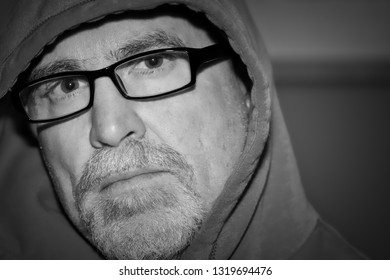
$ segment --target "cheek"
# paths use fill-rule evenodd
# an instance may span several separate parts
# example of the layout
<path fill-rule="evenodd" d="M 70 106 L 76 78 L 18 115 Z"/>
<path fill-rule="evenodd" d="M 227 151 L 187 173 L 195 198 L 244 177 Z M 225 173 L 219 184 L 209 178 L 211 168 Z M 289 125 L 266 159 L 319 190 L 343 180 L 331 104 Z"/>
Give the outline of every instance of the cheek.
<path fill-rule="evenodd" d="M 39 133 L 38 138 L 42 147 L 42 152 L 54 183 L 58 194 L 66 210 L 73 211 L 73 197 L 72 188 L 76 183 L 81 173 L 83 164 L 87 161 L 90 151 L 88 148 L 88 136 L 86 133 L 87 129 L 83 129 L 83 116 L 80 117 L 61 124 L 43 130 Z"/>
<path fill-rule="evenodd" d="M 194 168 L 198 190 L 208 204 L 212 203 L 220 192 L 232 170 L 232 167 L 241 153 L 245 135 L 245 129 L 241 120 L 237 102 L 224 97 L 234 94 L 237 88 L 225 79 L 219 79 L 215 76 L 205 74 L 198 77 L 199 82 L 194 90 L 168 99 L 159 101 L 158 107 L 160 108 L 158 122 L 151 122 L 147 126 L 166 143 L 185 156 L 188 162 Z M 206 80 L 203 76 L 209 77 Z"/>
<path fill-rule="evenodd" d="M 226 164 L 220 168 L 229 167 L 230 165 L 241 152 L 243 141 L 246 137 L 246 119 L 244 115 L 244 104 L 240 98 L 236 98 L 241 90 L 235 80 L 235 76 L 229 75 L 231 73 L 226 71 L 220 73 L 215 71 L 207 77 L 205 73 L 199 77 L 202 81 L 198 89 L 199 93 L 198 97 L 199 101 L 198 115 L 202 120 L 203 126 L 198 130 L 199 137 L 202 141 L 211 159 L 215 158 L 216 163 L 219 167 L 222 163 Z"/>

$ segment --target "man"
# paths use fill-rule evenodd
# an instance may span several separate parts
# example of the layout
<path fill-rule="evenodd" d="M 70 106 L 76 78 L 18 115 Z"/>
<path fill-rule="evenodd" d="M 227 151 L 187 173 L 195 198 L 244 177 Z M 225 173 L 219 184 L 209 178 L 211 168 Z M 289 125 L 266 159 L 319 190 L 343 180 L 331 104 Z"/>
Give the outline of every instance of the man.
<path fill-rule="evenodd" d="M 25 226 L 30 233 L 12 234 L 25 229 L 17 223 L 18 212 L 3 214 L 3 258 L 91 258 L 136 259 L 268 259 L 309 258 L 360 258 L 358 254 L 321 221 L 304 197 L 288 137 L 273 88 L 268 63 L 264 55 L 264 49 L 257 39 L 244 6 L 230 1 L 174 1 L 183 5 L 166 5 L 169 1 L 74 1 L 65 2 L 55 1 L 28 2 L 17 5 L 8 31 L 2 39 L 1 89 L 30 123 L 29 128 L 36 142 L 61 205 L 77 232 L 65 222 L 56 220 L 61 214 L 51 212 L 54 205 L 46 206 L 52 198 L 47 195 L 37 196 L 37 190 L 30 193 L 34 198 L 30 208 L 38 211 L 31 216 L 49 220 L 42 228 L 28 221 Z M 26 196 L 22 190 L 34 181 L 17 182 L 3 176 L 5 192 L 12 190 L 14 196 Z M 12 153 L 8 142 L 14 137 L 5 121 L 3 166 L 7 166 Z M 21 169 L 15 167 L 15 173 L 20 175 Z M 5 100 L 2 107 L 10 108 Z M 88 244 L 98 248 L 97 253 Z M 59 231 L 62 236 L 54 236 Z"/>

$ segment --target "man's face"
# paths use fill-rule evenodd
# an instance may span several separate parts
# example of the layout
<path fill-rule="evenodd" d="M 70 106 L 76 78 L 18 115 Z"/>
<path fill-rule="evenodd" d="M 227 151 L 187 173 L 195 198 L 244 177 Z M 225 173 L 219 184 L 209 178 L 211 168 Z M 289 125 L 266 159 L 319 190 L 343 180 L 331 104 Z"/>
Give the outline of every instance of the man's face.
<path fill-rule="evenodd" d="M 172 258 L 187 246 L 220 193 L 242 151 L 246 135 L 246 124 L 243 85 L 233 72 L 229 61 L 222 61 L 208 66 L 198 73 L 196 86 L 181 94 L 158 100 L 140 102 L 124 99 L 109 77 L 102 77 L 95 80 L 95 94 L 93 108 L 78 117 L 51 126 L 39 125 L 32 126 L 42 147 L 43 155 L 61 202 L 71 219 L 84 235 L 96 245 L 107 258 Z M 107 22 L 96 27 L 79 31 L 59 41 L 52 50 L 44 55 L 37 68 L 71 61 L 80 70 L 96 70 L 115 63 L 119 52 L 134 41 L 155 40 L 154 44 L 137 52 L 172 46 L 171 42 L 154 39 L 155 34 L 163 32 L 183 43 L 188 47 L 203 47 L 213 44 L 206 32 L 180 17 L 161 16 L 145 19 L 124 19 Z"/>

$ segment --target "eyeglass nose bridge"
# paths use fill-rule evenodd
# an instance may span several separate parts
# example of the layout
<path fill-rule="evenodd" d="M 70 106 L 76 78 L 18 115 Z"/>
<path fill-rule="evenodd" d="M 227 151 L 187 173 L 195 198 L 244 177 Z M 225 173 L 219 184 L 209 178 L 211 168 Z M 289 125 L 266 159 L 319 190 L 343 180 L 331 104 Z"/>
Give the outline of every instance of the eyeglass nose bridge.
<path fill-rule="evenodd" d="M 98 78 L 105 77 L 109 77 L 117 89 L 120 93 L 125 99 L 129 99 L 129 97 L 124 90 L 124 86 L 121 80 L 116 76 L 115 71 L 116 65 L 111 65 L 104 68 L 98 70 L 92 71 L 89 72 L 88 81 L 89 82 L 91 98 L 93 99 L 94 98 L 95 88 L 95 82 Z"/>

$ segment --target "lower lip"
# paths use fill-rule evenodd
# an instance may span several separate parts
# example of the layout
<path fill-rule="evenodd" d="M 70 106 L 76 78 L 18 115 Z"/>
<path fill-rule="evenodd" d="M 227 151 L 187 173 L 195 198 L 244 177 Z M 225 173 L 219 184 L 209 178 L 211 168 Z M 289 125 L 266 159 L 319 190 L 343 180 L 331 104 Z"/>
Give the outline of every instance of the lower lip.
<path fill-rule="evenodd" d="M 157 172 L 143 173 L 135 176 L 128 179 L 119 180 L 108 185 L 103 189 L 106 194 L 113 197 L 125 194 L 136 188 L 141 188 L 150 186 L 154 183 L 158 184 L 157 183 L 156 178 L 168 173 L 166 172 L 161 171 Z"/>

